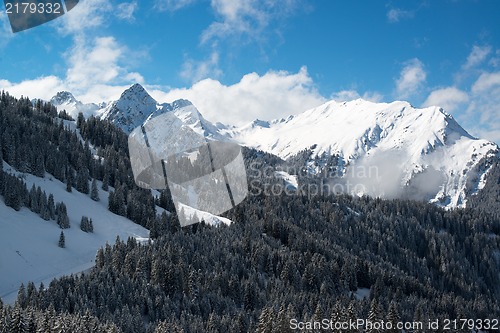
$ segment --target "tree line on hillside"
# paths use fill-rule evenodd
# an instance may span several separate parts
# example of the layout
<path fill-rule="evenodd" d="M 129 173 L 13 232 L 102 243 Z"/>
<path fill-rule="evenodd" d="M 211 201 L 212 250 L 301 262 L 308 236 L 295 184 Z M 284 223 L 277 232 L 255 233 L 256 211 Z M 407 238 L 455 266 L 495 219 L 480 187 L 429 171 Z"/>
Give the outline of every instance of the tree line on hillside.
<path fill-rule="evenodd" d="M 109 205 L 111 211 L 124 216 L 145 227 L 150 226 L 155 216 L 155 201 L 150 191 L 143 190 L 135 186 L 128 156 L 127 137 L 122 131 L 114 127 L 111 123 L 92 117 L 85 121 L 81 113 L 75 122 L 80 132 L 75 131 L 68 115 L 63 111 L 58 113 L 53 105 L 37 100 L 35 104 L 25 97 L 17 99 L 2 91 L 0 95 L 0 157 L 19 172 L 42 177 L 47 173 L 66 184 L 66 189 L 70 192 L 74 189 L 89 196 L 94 200 L 98 200 L 97 181 L 102 182 L 102 188 L 106 191 L 111 187 Z M 6 187 L 7 191 L 4 195 L 6 202 L 18 209 L 22 202 L 23 190 L 14 185 Z M 14 184 L 13 177 L 6 177 L 7 181 Z"/>

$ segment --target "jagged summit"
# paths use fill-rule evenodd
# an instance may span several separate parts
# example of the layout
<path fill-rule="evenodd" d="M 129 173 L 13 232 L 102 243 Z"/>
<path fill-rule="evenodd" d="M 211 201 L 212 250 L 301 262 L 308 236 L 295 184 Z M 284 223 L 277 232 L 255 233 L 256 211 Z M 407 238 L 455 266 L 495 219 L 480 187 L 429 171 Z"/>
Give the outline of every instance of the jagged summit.
<path fill-rule="evenodd" d="M 124 91 L 118 100 L 109 104 L 105 109 L 101 110 L 101 117 L 107 119 L 128 133 L 136 127 L 141 125 L 147 118 L 151 114 L 162 108 L 149 94 L 141 85 L 136 83 Z"/>
<path fill-rule="evenodd" d="M 56 95 L 52 97 L 50 101 L 53 105 L 57 106 L 65 104 L 76 103 L 78 102 L 73 95 L 73 94 L 67 91 L 61 91 L 56 94 Z"/>
<path fill-rule="evenodd" d="M 257 119 L 250 124 L 251 129 L 252 128 L 259 127 L 269 128 L 270 126 L 270 122 L 268 121 Z"/>
<path fill-rule="evenodd" d="M 119 100 L 123 101 L 124 100 L 132 100 L 142 102 L 140 103 L 148 105 L 151 104 L 157 104 L 156 102 L 149 94 L 142 85 L 136 83 L 124 91 L 121 95 L 119 99 Z"/>
<path fill-rule="evenodd" d="M 50 102 L 60 111 L 64 110 L 75 119 L 78 115 L 79 112 L 83 113 L 87 117 L 95 113 L 99 108 L 99 106 L 93 103 L 85 104 L 77 100 L 71 92 L 65 91 L 61 91 L 51 98 Z"/>
<path fill-rule="evenodd" d="M 101 117 L 109 120 L 129 134 L 135 128 L 141 125 L 149 119 L 160 115 L 166 112 L 173 112 L 183 123 L 202 135 L 208 138 L 216 138 L 222 140 L 227 139 L 218 133 L 218 128 L 210 122 L 205 119 L 197 109 L 190 101 L 183 99 L 176 100 L 171 103 L 166 103 L 160 104 L 139 84 L 134 84 L 122 93 L 119 99 L 111 104 L 101 111 Z"/>
<path fill-rule="evenodd" d="M 171 103 L 172 108 L 174 109 L 178 109 L 189 106 L 194 105 L 189 101 L 184 99 L 180 99 Z"/>

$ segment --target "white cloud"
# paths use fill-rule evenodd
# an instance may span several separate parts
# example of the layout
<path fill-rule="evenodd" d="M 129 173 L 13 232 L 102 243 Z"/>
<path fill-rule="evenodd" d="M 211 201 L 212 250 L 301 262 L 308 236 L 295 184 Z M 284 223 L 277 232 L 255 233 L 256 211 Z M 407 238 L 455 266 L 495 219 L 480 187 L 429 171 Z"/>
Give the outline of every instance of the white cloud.
<path fill-rule="evenodd" d="M 62 35 L 77 34 L 83 34 L 88 29 L 95 28 L 103 25 L 106 21 L 105 17 L 107 13 L 117 10 L 108 0 L 87 0 L 85 1 L 81 1 L 70 11 L 55 22 L 58 22 L 57 29 Z"/>
<path fill-rule="evenodd" d="M 396 96 L 401 99 L 405 99 L 413 95 L 419 91 L 426 79 L 427 75 L 422 62 L 418 58 L 413 58 L 405 63 L 405 65 L 401 71 L 399 77 L 396 81 Z"/>
<path fill-rule="evenodd" d="M 131 83 L 144 83 L 143 77 L 139 74 L 129 70 L 122 64 L 131 53 L 128 49 L 120 44 L 112 37 L 99 37 L 89 41 L 82 36 L 76 36 L 74 46 L 64 54 L 67 59 L 68 68 L 64 79 L 53 76 L 47 76 L 15 83 L 1 80 L 0 87 L 9 91 L 12 95 L 17 96 L 23 95 L 38 98 L 49 99 L 59 91 L 67 89 L 84 102 L 99 102 L 117 98 Z"/>
<path fill-rule="evenodd" d="M 215 79 L 205 79 L 194 84 L 188 88 L 175 89 L 165 92 L 166 87 L 151 86 L 145 85 L 152 96 L 161 102 L 170 102 L 181 98 L 190 100 L 195 104 L 206 118 L 212 121 L 220 121 L 227 124 L 241 125 L 257 118 L 269 120 L 299 113 L 323 103 L 327 100 L 319 94 L 305 66 L 296 73 L 291 73 L 284 71 L 270 71 L 263 75 L 252 73 L 246 75 L 238 82 L 232 85 L 225 85 Z M 143 79 L 139 74 L 127 71 L 119 65 L 120 51 L 121 47 L 111 38 L 96 39 L 94 47 L 88 50 L 88 57 L 82 59 L 83 49 L 74 50 L 73 60 L 78 62 L 68 70 L 66 78 L 62 79 L 55 76 L 50 76 L 14 83 L 0 79 L 0 89 L 4 89 L 13 95 L 35 97 L 48 100 L 59 91 L 68 90 L 74 93 L 76 98 L 86 103 L 114 100 L 119 98 L 120 94 L 134 82 L 142 83 Z M 85 69 L 87 65 L 93 69 Z M 92 74 L 96 77 L 91 81 Z M 97 68 L 102 69 L 102 73 Z"/>
<path fill-rule="evenodd" d="M 137 1 L 132 1 L 134 2 L 126 3 L 120 3 L 116 8 L 116 16 L 122 20 L 133 21 L 135 20 L 134 14 L 138 7 L 138 5 Z"/>
<path fill-rule="evenodd" d="M 26 80 L 19 83 L 13 83 L 6 80 L 0 80 L 0 90 L 8 91 L 11 95 L 19 97 L 22 96 L 27 96 L 31 98 L 35 98 L 50 99 L 58 91 L 64 90 L 64 84 L 61 79 L 55 76 L 47 76 L 30 80 Z"/>
<path fill-rule="evenodd" d="M 330 98 L 335 100 L 338 101 L 349 101 L 361 98 L 368 101 L 375 102 L 381 102 L 383 99 L 383 95 L 377 92 L 366 92 L 362 95 L 361 95 L 355 90 L 341 90 L 343 91 L 336 92 L 331 95 Z"/>
<path fill-rule="evenodd" d="M 251 121 L 257 118 L 269 120 L 299 113 L 325 102 L 325 100 L 316 90 L 314 84 L 305 67 L 295 74 L 284 71 L 270 71 L 261 76 L 256 73 L 251 73 L 244 76 L 239 82 L 232 85 L 224 85 L 219 81 L 211 79 L 205 79 L 196 83 L 189 88 L 173 89 L 166 93 L 156 90 L 150 92 L 157 100 L 164 102 L 171 102 L 176 99 L 183 98 L 192 101 L 206 118 L 214 122 L 218 121 L 228 124 L 240 125 Z"/>
<path fill-rule="evenodd" d="M 468 107 L 464 116 L 463 117 L 470 125 L 475 134 L 483 138 L 500 143 L 500 72 L 486 73 L 487 72 L 481 74 L 472 86 L 472 101 Z"/>
<path fill-rule="evenodd" d="M 211 6 L 218 19 L 217 21 L 212 23 L 202 34 L 200 42 L 205 43 L 213 39 L 224 38 L 231 36 L 239 36 L 244 35 L 253 39 L 261 35 L 264 29 L 274 20 L 289 15 L 295 11 L 298 7 L 300 0 L 284 0 L 280 1 L 258 0 L 211 0 Z"/>
<path fill-rule="evenodd" d="M 168 11 L 173 12 L 183 8 L 196 2 L 198 1 L 196 0 L 156 0 L 155 3 L 155 8 L 156 8 L 161 11 Z"/>
<path fill-rule="evenodd" d="M 124 46 L 120 44 L 112 37 L 99 37 L 94 39 L 90 42 L 83 37 L 75 39 L 75 46 L 67 52 L 68 62 L 68 69 L 66 73 L 65 84 L 70 91 L 82 96 L 82 99 L 92 99 L 92 101 L 99 101 L 109 99 L 109 91 L 114 92 L 115 90 L 114 86 L 126 85 L 130 83 L 144 83 L 143 77 L 138 73 L 129 71 L 122 63 L 133 53 Z M 103 87 L 110 87 L 104 90 Z M 101 87 L 96 90 L 95 87 Z"/>
<path fill-rule="evenodd" d="M 89 47 L 85 38 L 77 38 L 75 45 L 69 52 L 69 67 L 67 71 L 66 81 L 70 87 L 76 87 L 80 89 L 86 89 L 92 85 L 104 82 L 110 82 L 118 76 L 120 69 L 117 63 L 122 53 L 122 47 L 117 43 L 113 37 L 102 37 L 95 40 L 93 45 Z"/>
<path fill-rule="evenodd" d="M 412 11 L 408 11 L 396 8 L 391 8 L 387 13 L 387 17 L 389 21 L 389 22 L 394 23 L 398 22 L 402 19 L 408 18 L 412 18 L 414 16 L 414 12 Z"/>
<path fill-rule="evenodd" d="M 479 93 L 487 91 L 496 86 L 500 86 L 500 72 L 495 72 L 493 73 L 482 73 L 476 81 L 472 86 L 472 91 L 475 93 Z"/>
<path fill-rule="evenodd" d="M 445 111 L 450 112 L 454 111 L 461 105 L 469 101 L 469 97 L 467 93 L 455 87 L 445 87 L 447 88 L 442 88 L 432 91 L 423 104 L 423 106 L 438 106 L 442 107 Z"/>
<path fill-rule="evenodd" d="M 196 61 L 192 59 L 187 59 L 184 63 L 181 70 L 180 75 L 183 78 L 189 81 L 194 82 L 210 77 L 215 79 L 221 76 L 222 72 L 219 67 L 219 55 L 217 51 L 213 51 L 207 59 L 203 61 Z"/>
<path fill-rule="evenodd" d="M 471 52 L 468 57 L 466 62 L 463 67 L 465 69 L 469 69 L 474 67 L 482 63 L 487 57 L 490 53 L 491 51 L 491 47 L 489 46 L 480 46 L 474 45 Z"/>

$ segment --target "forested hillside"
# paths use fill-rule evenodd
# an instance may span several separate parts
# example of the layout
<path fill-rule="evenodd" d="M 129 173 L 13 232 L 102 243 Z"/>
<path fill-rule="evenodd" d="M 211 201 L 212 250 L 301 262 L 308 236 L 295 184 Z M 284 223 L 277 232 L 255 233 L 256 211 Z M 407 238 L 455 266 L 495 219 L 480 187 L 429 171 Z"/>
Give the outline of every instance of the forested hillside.
<path fill-rule="evenodd" d="M 108 122 L 91 118 L 85 121 L 81 115 L 76 122 L 79 132 L 74 128 L 74 124 L 65 112 L 57 113 L 56 108 L 49 103 L 37 101 L 34 106 L 28 98 L 17 99 L 2 91 L 0 98 L 0 155 L 4 161 L 20 172 L 24 172 L 43 177 L 46 172 L 67 184 L 67 191 L 75 190 L 92 196 L 91 192 L 93 180 L 101 181 L 103 189 L 107 191 L 110 185 L 116 190 L 110 192 L 109 209 L 116 214 L 124 216 L 141 225 L 149 227 L 155 217 L 155 207 L 153 197 L 150 192 L 138 188 L 134 183 L 128 157 L 127 136 Z M 16 180 L 6 177 L 8 184 L 3 187 L 6 204 L 18 210 L 21 205 L 29 206 L 28 192 L 20 186 L 8 186 Z"/>
<path fill-rule="evenodd" d="M 471 197 L 469 201 L 468 206 L 487 212 L 492 215 L 499 219 L 500 219 L 500 162 L 494 163 L 494 165 L 486 176 L 485 186 L 478 194 Z"/>
<path fill-rule="evenodd" d="M 138 245 L 133 239 L 98 251 L 96 268 L 81 277 L 67 277 L 54 282 L 46 289 L 37 291 L 34 285 L 20 291 L 17 305 L 23 308 L 37 307 L 45 310 L 53 306 L 57 312 L 83 314 L 88 311 L 102 320 L 116 323 L 123 332 L 148 332 L 157 327 L 157 332 L 286 332 L 290 319 L 353 318 L 370 318 L 377 320 L 425 321 L 438 318 L 494 318 L 500 315 L 499 251 L 500 229 L 498 221 L 468 210 L 447 212 L 429 205 L 406 201 L 386 201 L 342 196 L 316 197 L 312 198 L 284 196 L 266 197 L 255 196 L 227 215 L 235 224 L 216 228 L 200 225 L 179 230 L 175 227 L 148 245 Z M 369 298 L 359 299 L 356 292 L 364 288 L 370 288 Z"/>
<path fill-rule="evenodd" d="M 58 117 L 50 104 L 38 104 L 32 108 L 28 99 L 17 100 L 3 92 L 0 103 L 1 150 L 5 161 L 17 169 L 29 172 L 45 171 L 68 184 L 68 189 L 91 193 L 83 184 L 95 179 L 116 190 L 109 193 L 109 209 L 151 229 L 152 241 L 141 245 L 132 239 L 120 240 L 97 251 L 95 268 L 85 274 L 60 278 L 45 286 L 21 286 L 16 304 L 12 306 L 0 305 L 0 332 L 185 332 L 291 332 L 290 319 L 302 321 L 329 319 L 336 321 L 363 319 L 391 321 L 420 321 L 450 318 L 492 319 L 500 317 L 500 222 L 497 215 L 480 208 L 446 211 L 429 204 L 411 201 L 359 198 L 343 195 L 323 195 L 293 194 L 265 195 L 260 189 L 272 182 L 280 183 L 281 179 L 248 170 L 253 191 L 244 202 L 224 215 L 235 223 L 229 226 L 212 227 L 202 224 L 180 228 L 175 214 L 156 213 L 156 205 L 174 212 L 168 192 L 163 190 L 155 199 L 152 194 L 135 186 L 129 165 L 126 136 L 107 122 L 93 118 L 76 120 L 78 133 Z M 246 164 L 254 168 L 282 164 L 281 160 L 272 155 L 245 149 Z M 5 201 L 11 188 L 4 183 L 3 190 Z M 29 203 L 24 192 L 20 202 Z"/>

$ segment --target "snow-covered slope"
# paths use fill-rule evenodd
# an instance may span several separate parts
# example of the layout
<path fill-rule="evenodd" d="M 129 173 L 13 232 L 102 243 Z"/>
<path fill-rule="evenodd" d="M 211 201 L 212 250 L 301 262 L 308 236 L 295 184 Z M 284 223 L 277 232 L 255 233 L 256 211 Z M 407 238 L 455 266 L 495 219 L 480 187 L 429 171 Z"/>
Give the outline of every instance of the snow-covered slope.
<path fill-rule="evenodd" d="M 406 102 L 374 103 L 359 99 L 351 102 L 341 102 L 331 101 L 296 116 L 269 122 L 255 121 L 244 127 L 224 131 L 230 136 L 242 144 L 260 149 L 287 159 L 306 149 L 312 149 L 312 154 L 308 166 L 310 172 L 315 173 L 321 171 L 319 160 L 337 156 L 337 173 L 351 182 L 351 192 L 365 193 L 390 197 L 399 196 L 401 188 L 409 188 L 416 198 L 432 200 L 446 206 L 464 206 L 467 197 L 482 186 L 481 181 L 490 166 L 489 161 L 498 154 L 498 146 L 494 143 L 472 137 L 448 114 L 438 107 L 418 109 Z"/>
<path fill-rule="evenodd" d="M 69 193 L 65 190 L 67 186 L 47 173 L 43 179 L 29 174 L 20 174 L 4 162 L 4 170 L 13 174 L 22 175 L 29 189 L 34 184 L 41 187 L 47 194 L 53 193 L 55 202 L 62 202 L 66 204 L 71 227 L 64 230 L 66 248 L 58 248 L 58 241 L 61 230 L 55 221 L 45 221 L 36 214 L 24 207 L 18 212 L 5 205 L 0 196 L 0 242 L 2 251 L 0 251 L 0 297 L 5 301 L 10 302 L 14 301 L 21 283 L 27 284 L 30 280 L 38 287 L 41 281 L 47 286 L 53 278 L 83 271 L 93 266 L 97 250 L 107 243 L 113 244 L 118 236 L 123 240 L 133 237 L 141 241 L 149 238 L 149 231 L 125 218 L 114 214 L 108 211 L 108 193 L 100 189 L 100 202 L 92 201 L 89 196 L 76 191 Z M 82 215 L 93 219 L 94 233 L 86 233 L 80 230 L 79 226 Z"/>
<path fill-rule="evenodd" d="M 177 101 L 174 102 L 173 105 L 174 114 L 181 120 L 183 124 L 188 126 L 192 129 L 197 133 L 203 136 L 208 139 L 214 139 L 222 141 L 228 140 L 227 136 L 223 136 L 220 132 L 219 128 L 204 118 L 194 105 L 189 102 L 190 101 L 182 100 L 185 104 L 181 107 L 176 107 Z"/>
<path fill-rule="evenodd" d="M 65 91 L 61 91 L 51 98 L 50 103 L 57 107 L 58 111 L 64 110 L 75 119 L 81 111 L 85 117 L 92 115 L 105 105 L 104 103 L 98 104 L 91 103 L 85 104 L 75 99 L 75 97 L 69 92 Z"/>

